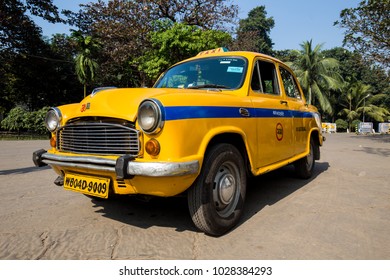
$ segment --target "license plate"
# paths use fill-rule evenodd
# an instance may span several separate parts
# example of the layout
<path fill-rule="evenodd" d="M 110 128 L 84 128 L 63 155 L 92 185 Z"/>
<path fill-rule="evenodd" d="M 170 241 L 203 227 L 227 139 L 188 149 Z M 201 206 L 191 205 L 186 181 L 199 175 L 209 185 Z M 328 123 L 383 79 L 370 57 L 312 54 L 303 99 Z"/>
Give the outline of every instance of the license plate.
<path fill-rule="evenodd" d="M 64 182 L 64 187 L 65 189 L 74 191 L 86 194 L 93 196 L 104 198 L 108 198 L 110 179 L 105 178 L 101 178 L 83 175 L 73 174 L 69 173 L 65 175 Z"/>

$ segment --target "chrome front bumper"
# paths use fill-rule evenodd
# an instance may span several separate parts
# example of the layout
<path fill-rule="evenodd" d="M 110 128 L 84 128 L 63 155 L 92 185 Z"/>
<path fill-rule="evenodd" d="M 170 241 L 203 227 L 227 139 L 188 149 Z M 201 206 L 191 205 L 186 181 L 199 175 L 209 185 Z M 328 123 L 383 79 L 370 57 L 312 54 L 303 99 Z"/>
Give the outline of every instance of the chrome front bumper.
<path fill-rule="evenodd" d="M 182 162 L 138 162 L 134 161 L 134 157 L 128 156 L 122 156 L 115 160 L 89 156 L 68 156 L 51 154 L 42 149 L 33 153 L 33 161 L 36 166 L 52 165 L 64 167 L 80 168 L 101 171 L 115 172 L 118 179 L 125 179 L 134 176 L 162 177 L 181 176 L 199 173 L 199 161 L 197 160 Z"/>

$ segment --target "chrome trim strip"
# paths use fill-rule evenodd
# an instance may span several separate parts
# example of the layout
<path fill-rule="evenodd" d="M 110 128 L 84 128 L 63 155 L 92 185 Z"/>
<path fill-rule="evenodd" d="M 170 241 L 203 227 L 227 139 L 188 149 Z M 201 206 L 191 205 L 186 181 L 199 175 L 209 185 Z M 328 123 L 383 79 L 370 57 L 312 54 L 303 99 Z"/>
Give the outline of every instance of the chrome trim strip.
<path fill-rule="evenodd" d="M 183 176 L 197 173 L 199 170 L 199 160 L 192 160 L 194 161 L 182 162 L 129 162 L 128 164 L 127 173 L 130 175 L 137 175 L 153 177 Z"/>
<path fill-rule="evenodd" d="M 41 160 L 45 163 L 49 165 L 53 165 L 57 166 L 68 167 L 81 168 L 93 170 L 104 171 L 115 172 L 115 167 L 105 166 L 96 165 L 90 164 L 77 163 L 67 162 L 63 162 L 51 160 Z"/>
<path fill-rule="evenodd" d="M 103 165 L 107 165 L 115 167 L 116 163 L 116 160 L 100 158 L 96 157 L 92 157 L 72 156 L 66 156 L 46 153 L 42 155 L 42 158 L 45 159 L 61 162 L 70 162 L 83 163 L 87 163 Z"/>
<path fill-rule="evenodd" d="M 200 165 L 198 160 L 192 160 L 194 161 L 182 162 L 139 162 L 131 161 L 129 162 L 126 170 L 129 175 L 153 177 L 158 177 L 181 176 L 195 174 L 199 171 Z M 50 165 L 54 165 L 66 167 L 82 168 L 87 169 L 103 171 L 115 172 L 116 160 L 93 157 L 71 156 L 58 155 L 45 153 L 41 157 L 43 162 Z"/>

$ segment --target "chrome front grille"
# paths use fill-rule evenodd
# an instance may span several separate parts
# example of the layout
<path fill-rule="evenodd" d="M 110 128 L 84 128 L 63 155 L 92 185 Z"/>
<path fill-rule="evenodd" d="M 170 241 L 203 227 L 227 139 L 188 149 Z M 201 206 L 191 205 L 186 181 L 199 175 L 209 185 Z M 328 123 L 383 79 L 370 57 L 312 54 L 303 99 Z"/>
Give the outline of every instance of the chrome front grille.
<path fill-rule="evenodd" d="M 121 155 L 128 154 L 137 156 L 139 152 L 139 133 L 136 129 L 116 123 L 94 122 L 77 122 L 66 125 L 59 130 L 57 134 L 57 150 L 64 152 L 69 152 L 87 154 L 112 155 L 112 154 Z"/>

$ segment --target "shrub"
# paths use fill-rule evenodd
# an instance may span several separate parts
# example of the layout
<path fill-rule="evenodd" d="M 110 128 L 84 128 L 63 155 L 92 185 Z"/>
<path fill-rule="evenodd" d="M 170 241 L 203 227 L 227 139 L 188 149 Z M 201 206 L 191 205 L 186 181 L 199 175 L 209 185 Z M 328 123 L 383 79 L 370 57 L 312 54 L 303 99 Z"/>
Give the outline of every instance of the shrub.
<path fill-rule="evenodd" d="M 46 114 L 49 109 L 49 107 L 45 107 L 39 110 L 28 113 L 27 112 L 27 117 L 25 123 L 26 127 L 25 128 L 30 131 L 34 133 L 42 135 L 48 132 L 46 128 L 44 123 Z"/>
<path fill-rule="evenodd" d="M 10 110 L 10 111 L 7 116 L 7 117 L 2 120 L 1 125 L 4 129 L 12 131 L 16 131 L 19 132 L 25 128 L 25 122 L 28 112 L 23 108 L 19 106 Z"/>
<path fill-rule="evenodd" d="M 343 132 L 347 131 L 348 127 L 348 122 L 342 119 L 337 119 L 335 123 L 336 123 L 337 131 L 338 132 Z"/>
<path fill-rule="evenodd" d="M 45 107 L 37 111 L 30 112 L 19 106 L 10 110 L 7 116 L 1 123 L 2 128 L 11 131 L 16 131 L 19 133 L 22 131 L 28 131 L 34 134 L 42 135 L 48 132 L 44 124 L 45 117 L 49 107 Z"/>
<path fill-rule="evenodd" d="M 361 121 L 359 120 L 356 120 L 352 121 L 352 131 L 350 132 L 356 132 L 356 129 Z"/>

